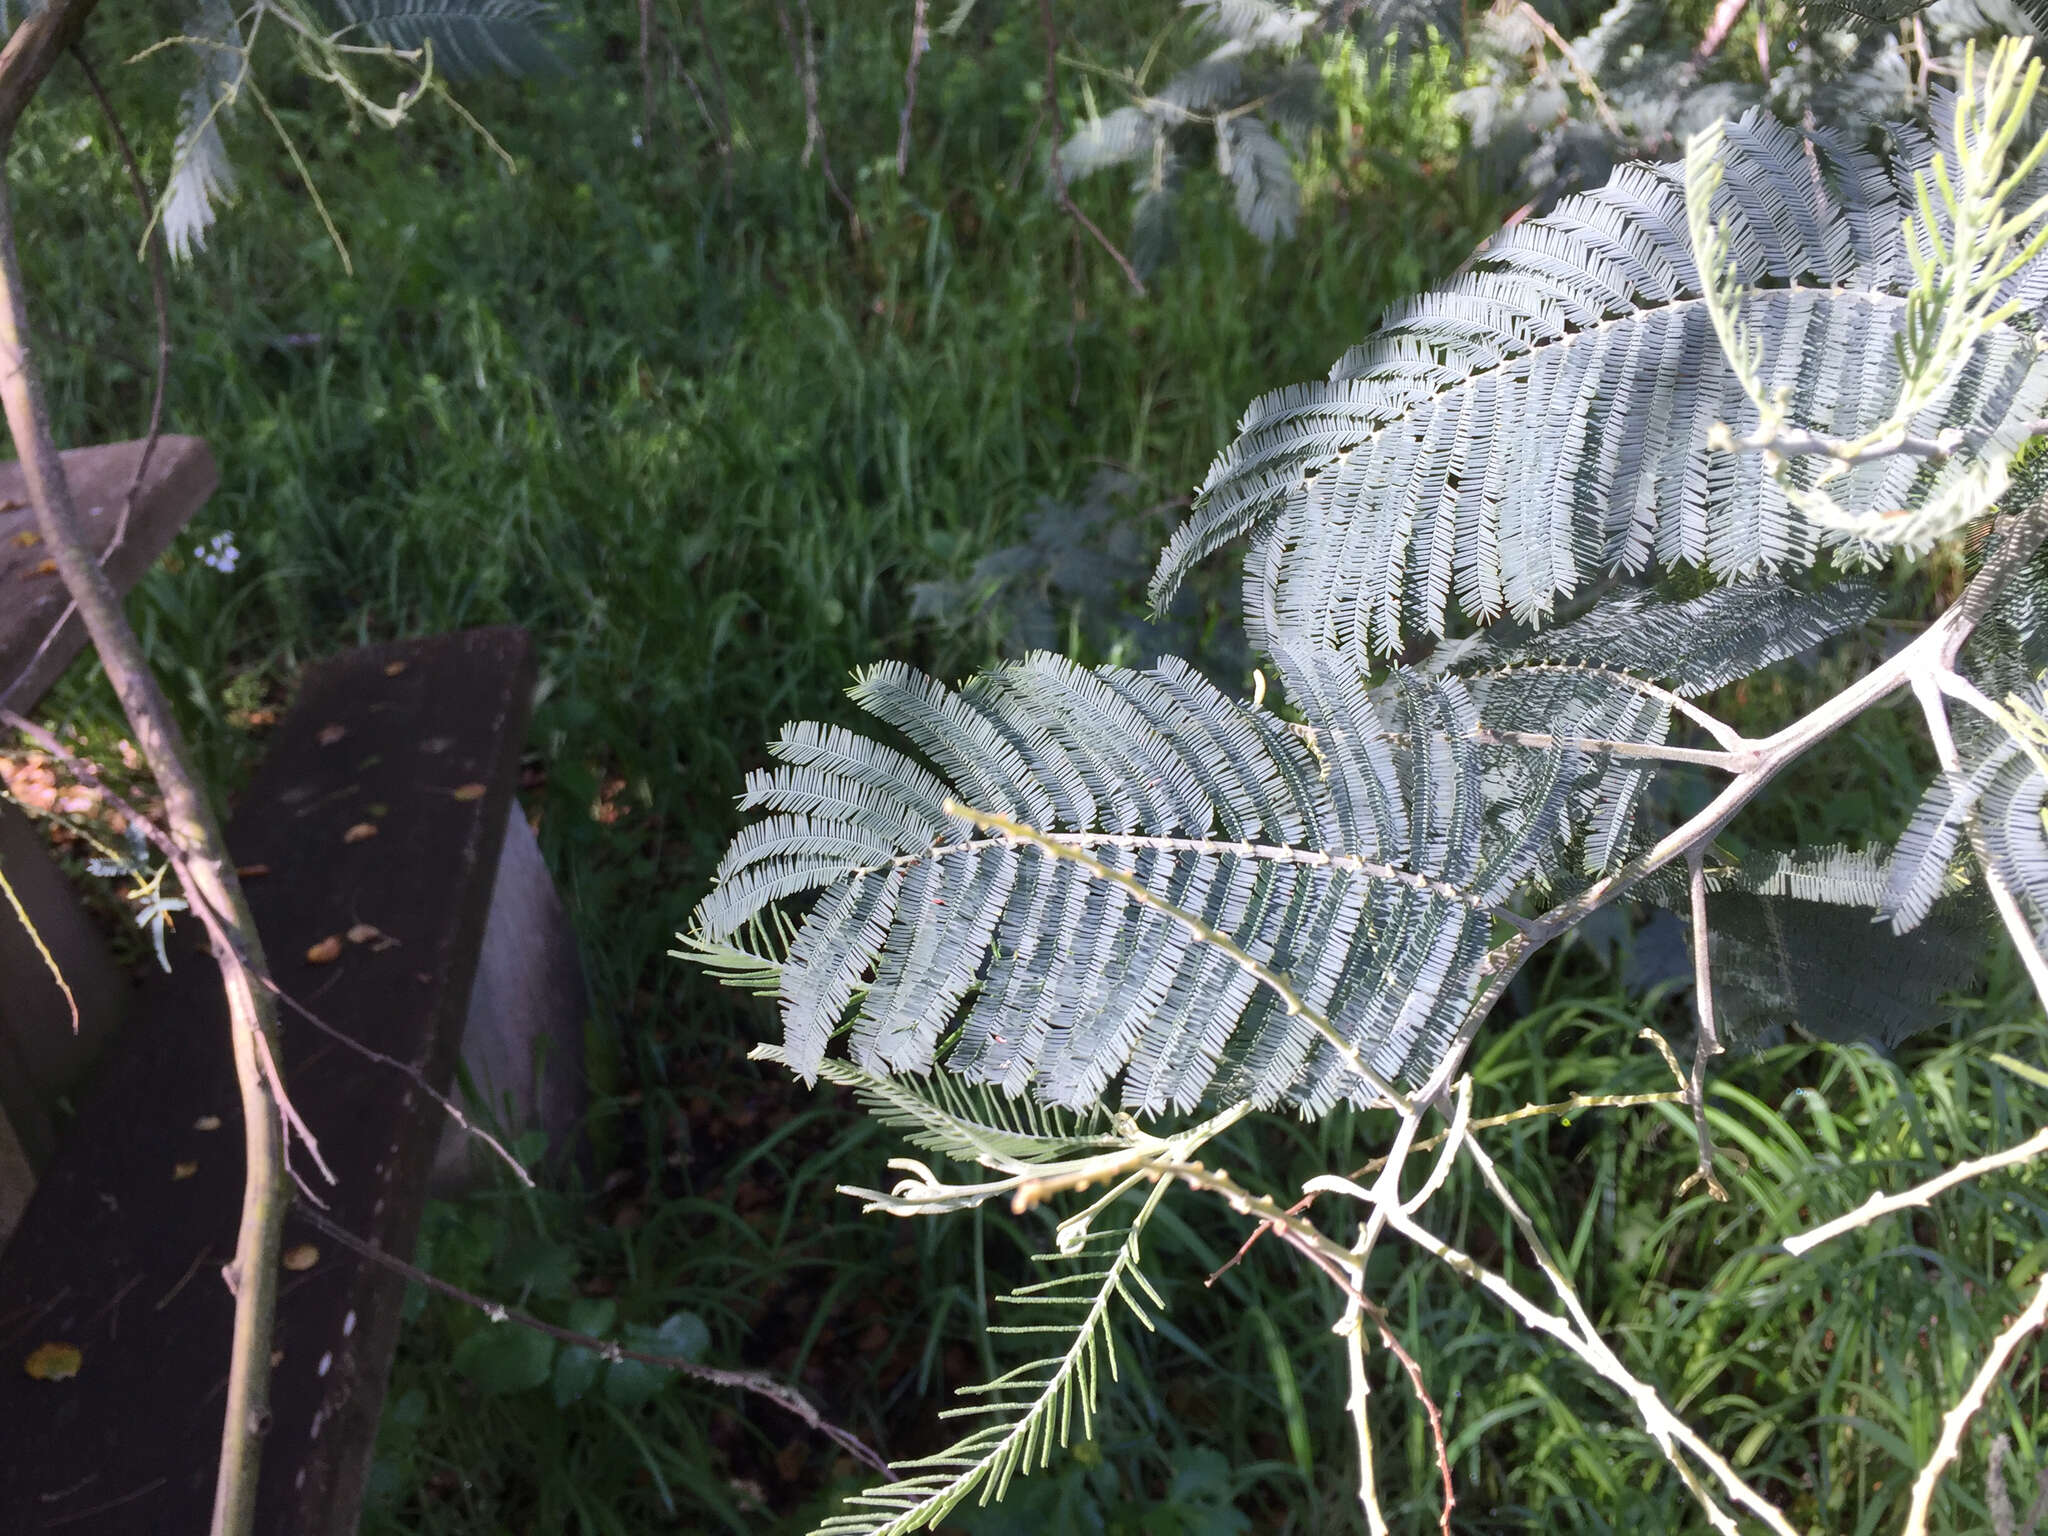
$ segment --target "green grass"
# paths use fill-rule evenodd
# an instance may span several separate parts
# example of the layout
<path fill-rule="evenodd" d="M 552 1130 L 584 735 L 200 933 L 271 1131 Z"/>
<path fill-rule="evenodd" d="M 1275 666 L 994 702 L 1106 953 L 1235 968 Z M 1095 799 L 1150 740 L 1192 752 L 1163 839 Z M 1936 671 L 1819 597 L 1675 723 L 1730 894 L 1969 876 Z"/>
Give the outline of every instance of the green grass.
<path fill-rule="evenodd" d="M 891 1140 L 833 1095 L 811 1096 L 741 1058 L 773 1016 L 665 956 L 734 826 L 733 795 L 785 718 L 841 716 L 850 669 L 891 654 L 958 676 L 988 657 L 987 626 L 940 634 L 908 621 L 912 582 L 963 576 L 1045 496 L 1073 498 L 1105 462 L 1140 476 L 1150 502 L 1184 494 L 1261 389 L 1320 374 L 1382 307 L 1456 265 L 1501 211 L 1454 163 L 1440 88 L 1356 100 L 1365 151 L 1338 149 L 1297 241 L 1268 253 L 1236 229 L 1213 189 L 1191 185 L 1183 257 L 1140 299 L 1044 196 L 1031 166 L 1043 57 L 1026 6 L 996 11 L 926 59 L 909 178 L 892 168 L 904 28 L 851 1 L 818 5 L 826 139 L 866 227 L 857 243 L 802 148 L 801 105 L 771 18 L 755 6 L 711 7 L 738 145 L 723 163 L 684 85 L 664 74 L 644 149 L 632 6 L 594 10 L 578 73 L 546 88 L 478 87 L 465 98 L 520 162 L 511 176 L 471 133 L 429 112 L 396 134 L 347 130 L 329 98 L 281 78 L 274 93 L 353 255 L 347 277 L 302 188 L 246 113 L 232 139 L 244 192 L 197 263 L 176 275 L 170 427 L 212 440 L 223 484 L 193 535 L 233 529 L 246 561 L 234 575 L 167 560 L 130 606 L 212 776 L 231 787 L 263 748 L 235 712 L 283 693 L 306 660 L 370 639 L 510 621 L 532 629 L 542 654 L 528 799 L 590 970 L 601 1191 L 499 1192 L 429 1213 L 424 1256 L 439 1273 L 562 1318 L 598 1299 L 640 1325 L 686 1311 L 708 1324 L 711 1360 L 775 1370 L 895 1454 L 936 1446 L 944 1391 L 990 1369 L 989 1304 L 1045 1240 L 1042 1222 L 1001 1213 L 916 1225 L 863 1217 L 832 1186 L 881 1179 Z M 1981 1046 L 1932 1041 L 1900 1068 L 1801 1047 L 1731 1066 L 1714 1100 L 1718 1134 L 1751 1157 L 1729 1208 L 1671 1199 L 1693 1156 L 1678 1114 L 1619 1110 L 1496 1133 L 1496 1149 L 1630 1359 L 1816 1530 L 1881 1529 L 1972 1351 L 2047 1257 L 2039 1181 L 2004 1180 L 1794 1266 L 1767 1245 L 1812 1217 L 2040 1122 L 2043 1096 L 1981 1067 Z M 1162 1217 L 1154 1271 L 1171 1302 L 1162 1336 L 1134 1338 L 1098 1440 L 979 1529 L 1225 1530 L 1229 1502 L 1260 1532 L 1359 1528 L 1331 1298 L 1270 1243 L 1205 1289 L 1244 1231 L 1228 1214 L 1177 1198 Z M 771 1412 L 678 1384 L 633 1407 L 589 1395 L 559 1410 L 548 1387 L 486 1396 L 448 1365 L 484 1321 L 415 1296 L 365 1529 L 430 1533 L 794 1529 L 855 1472 Z M 1698 1517 L 1614 1397 L 1440 1271 L 1384 1245 L 1373 1274 L 1446 1414 L 1465 1530 L 1692 1530 Z M 135 435 L 147 400 L 147 300 L 125 188 L 90 106 L 61 73 L 29 120 L 12 167 L 62 436 L 69 443 Z M 1643 1024 L 1683 1029 L 1683 1000 L 1631 1000 L 1569 949 L 1474 1057 L 1483 1114 L 1544 1096 L 1663 1087 Z M 1907 732 L 1880 716 L 1849 756 L 1874 787 L 1857 803 L 1818 768 L 1766 823 L 1835 836 L 1899 818 L 1925 773 Z M 1380 1123 L 1343 1114 L 1310 1127 L 1273 1119 L 1231 1133 L 1215 1160 L 1275 1192 L 1370 1155 Z M 1438 1492 L 1426 1429 L 1390 1359 L 1377 1357 L 1373 1399 L 1384 1495 L 1398 1530 L 1435 1529 Z M 160 174 L 178 79 L 159 62 L 111 74 Z M 1514 1270 L 1480 1190 L 1459 1174 L 1434 1209 L 1445 1235 Z M 1169 7 L 1132 4 L 1094 13 L 1068 47 L 1121 59 Z M 119 729 L 102 679 L 78 667 L 44 714 L 101 736 Z M 2019 1374 L 1992 1412 L 2030 1466 L 2040 1389 Z M 707 90 L 712 76 L 687 6 L 661 14 L 667 47 Z M 1084 185 L 1082 202 L 1114 233 L 1129 215 L 1120 188 Z M 1221 561 L 1197 594 L 1217 614 L 1235 610 L 1234 576 Z M 1974 1455 L 1949 1529 L 1983 1527 Z M 146 39 L 112 17 L 94 37 L 103 59 Z M 2002 979 L 1987 1019 L 2026 1018 Z"/>

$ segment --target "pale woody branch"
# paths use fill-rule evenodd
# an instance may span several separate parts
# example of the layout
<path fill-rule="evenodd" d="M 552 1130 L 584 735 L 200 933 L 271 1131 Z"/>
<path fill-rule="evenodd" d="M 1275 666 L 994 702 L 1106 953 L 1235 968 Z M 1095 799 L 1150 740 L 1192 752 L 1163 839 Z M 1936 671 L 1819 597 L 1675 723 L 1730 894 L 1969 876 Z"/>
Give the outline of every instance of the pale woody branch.
<path fill-rule="evenodd" d="M 1867 1225 L 1887 1215 L 1928 1206 L 1937 1195 L 1997 1170 L 2022 1164 L 2048 1154 L 2048 1128 L 2044 1128 L 2027 1140 L 2001 1151 L 1963 1162 L 1920 1184 L 1892 1194 L 1875 1194 L 1850 1212 L 1785 1241 L 1783 1245 L 1788 1253 L 1798 1257 L 1842 1234 Z"/>
<path fill-rule="evenodd" d="M 1942 1473 L 1958 1454 L 1964 1429 L 1982 1404 L 2020 1342 L 2048 1322 L 2048 1274 L 2038 1281 L 2033 1297 L 2022 1313 L 1998 1336 L 1963 1395 L 1943 1419 L 1942 1431 L 1933 1454 L 1915 1479 L 1907 1518 L 1900 1536 L 1925 1536 L 1933 1493 Z"/>

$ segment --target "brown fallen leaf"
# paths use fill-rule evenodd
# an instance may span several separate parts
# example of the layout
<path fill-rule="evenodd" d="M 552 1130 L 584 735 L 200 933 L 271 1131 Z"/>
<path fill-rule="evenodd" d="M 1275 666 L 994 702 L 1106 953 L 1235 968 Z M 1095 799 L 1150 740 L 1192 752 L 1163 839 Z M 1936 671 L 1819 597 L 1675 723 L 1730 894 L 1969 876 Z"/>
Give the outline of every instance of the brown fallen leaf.
<path fill-rule="evenodd" d="M 171 1177 L 173 1181 L 180 1181 L 191 1178 L 197 1173 L 199 1165 L 196 1161 L 182 1161 L 174 1164 Z"/>
<path fill-rule="evenodd" d="M 18 548 L 28 548 L 33 547 L 41 542 L 41 537 L 39 533 L 33 530 L 24 530 L 13 535 L 11 542 Z"/>
<path fill-rule="evenodd" d="M 350 943 L 360 945 L 382 937 L 382 932 L 373 925 L 365 923 L 357 923 L 348 930 L 346 936 Z"/>
<path fill-rule="evenodd" d="M 218 1130 L 221 1126 L 222 1122 L 219 1116 L 209 1114 L 200 1116 L 193 1124 L 193 1130 L 207 1132 Z"/>
<path fill-rule="evenodd" d="M 808 1447 L 799 1439 L 792 1441 L 778 1452 L 775 1459 L 778 1476 L 786 1483 L 794 1483 L 802 1474 L 808 1458 Z"/>
<path fill-rule="evenodd" d="M 339 723 L 324 725 L 316 734 L 316 742 L 323 747 L 330 746 L 342 740 L 347 734 L 347 728 Z"/>
<path fill-rule="evenodd" d="M 308 1271 L 317 1264 L 320 1255 L 316 1246 L 309 1243 L 302 1243 L 284 1250 L 280 1257 L 281 1264 L 287 1271 L 298 1272 Z"/>
<path fill-rule="evenodd" d="M 342 949 L 342 941 L 339 935 L 330 935 L 309 947 L 305 953 L 305 957 L 308 963 L 319 965 L 330 964 L 340 957 Z"/>
<path fill-rule="evenodd" d="M 24 1360 L 24 1370 L 32 1379 L 50 1381 L 65 1380 L 77 1375 L 82 1365 L 82 1350 L 68 1343 L 46 1342 L 36 1347 Z"/>
<path fill-rule="evenodd" d="M 360 822 L 350 826 L 345 832 L 343 840 L 345 844 L 353 844 L 373 838 L 378 835 L 379 827 L 373 822 Z"/>
<path fill-rule="evenodd" d="M 457 787 L 452 793 L 455 800 L 459 802 L 471 802 L 482 798 L 487 791 L 486 786 L 479 782 L 470 782 Z"/>
<path fill-rule="evenodd" d="M 56 574 L 57 568 L 54 560 L 45 559 L 23 573 L 22 580 L 28 580 L 36 577 Z"/>
<path fill-rule="evenodd" d="M 400 675 L 407 669 L 407 663 L 402 660 L 397 660 L 387 664 L 384 669 L 384 674 L 388 677 L 395 677 Z"/>

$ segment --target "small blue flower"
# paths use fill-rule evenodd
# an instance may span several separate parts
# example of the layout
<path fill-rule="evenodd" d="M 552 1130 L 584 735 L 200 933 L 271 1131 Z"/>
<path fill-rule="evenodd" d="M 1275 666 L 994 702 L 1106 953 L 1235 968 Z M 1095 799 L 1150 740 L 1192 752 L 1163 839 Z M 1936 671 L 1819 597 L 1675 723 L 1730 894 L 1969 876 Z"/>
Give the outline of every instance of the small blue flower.
<path fill-rule="evenodd" d="M 203 564 L 223 574 L 230 574 L 235 570 L 241 554 L 235 543 L 232 531 L 224 531 L 217 534 L 210 540 L 194 548 L 194 556 Z"/>

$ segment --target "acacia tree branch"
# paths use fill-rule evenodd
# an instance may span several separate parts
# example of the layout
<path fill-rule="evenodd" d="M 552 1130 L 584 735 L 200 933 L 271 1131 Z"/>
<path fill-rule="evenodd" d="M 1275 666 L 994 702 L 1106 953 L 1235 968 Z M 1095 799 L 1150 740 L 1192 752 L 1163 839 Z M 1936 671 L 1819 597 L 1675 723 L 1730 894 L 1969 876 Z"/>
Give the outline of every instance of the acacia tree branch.
<path fill-rule="evenodd" d="M 225 1273 L 235 1296 L 235 1318 L 212 1528 L 215 1536 L 243 1536 L 251 1529 L 263 1439 L 269 1425 L 270 1356 L 283 1218 L 289 1203 L 279 1114 L 287 1096 L 277 1069 L 276 1006 L 255 978 L 267 972 L 259 939 L 212 806 L 201 788 L 175 716 L 151 672 L 114 589 L 84 542 L 28 340 L 28 312 L 6 177 L 0 173 L 0 401 L 21 462 L 43 540 L 87 629 L 165 800 L 169 839 L 180 852 L 179 878 L 199 909 L 205 912 L 228 1003 L 232 1047 L 244 1119 L 245 1184 L 235 1258 Z M 0 61 L 0 114 L 2 136 L 27 99 L 7 96 L 8 65 L 23 34 L 18 30 Z M 82 14 L 56 1 L 40 16 Z"/>
<path fill-rule="evenodd" d="M 1695 1124 L 1698 1153 L 1697 1169 L 1678 1186 L 1679 1197 L 1701 1182 L 1715 1201 L 1726 1203 L 1730 1197 L 1712 1170 L 1713 1146 L 1707 1121 L 1705 1101 L 1707 1063 L 1725 1050 L 1718 1037 L 1714 1013 L 1704 859 L 1705 844 L 1701 842 L 1687 852 L 1689 897 L 1695 977 L 1695 1000 L 1698 1024 L 1695 1049 L 1686 1095 Z"/>
<path fill-rule="evenodd" d="M 1625 138 L 1625 131 L 1593 74 L 1588 70 L 1568 39 L 1527 0 L 1521 0 L 1516 8 L 1556 47 L 1610 135 L 1618 140 Z"/>
<path fill-rule="evenodd" d="M 904 99 L 899 118 L 899 134 L 896 151 L 896 168 L 899 179 L 907 175 L 912 122 L 916 103 L 919 69 L 922 56 L 930 45 L 926 20 L 928 0 L 914 0 L 910 46 L 904 85 Z"/>
<path fill-rule="evenodd" d="M 1952 1166 L 1935 1177 L 1896 1193 L 1874 1194 L 1850 1212 L 1784 1241 L 1783 1246 L 1790 1255 L 1801 1256 L 1827 1241 L 1893 1213 L 1929 1206 L 1935 1197 L 1948 1190 L 1999 1169 L 2019 1165 L 2048 1154 L 2048 1126 L 2028 1139 L 2005 1149 Z"/>
<path fill-rule="evenodd" d="M 1709 843 L 1753 799 L 1806 751 L 1921 675 L 1937 678 L 1952 671 L 1961 649 L 2011 579 L 2048 537 L 2048 502 L 2040 502 L 2000 522 L 1997 544 L 1959 598 L 1912 642 L 1824 704 L 1768 736 L 1747 741 L 1754 763 L 1727 783 L 1708 805 L 1650 848 L 1572 898 L 1537 917 L 1489 954 L 1486 985 L 1470 1006 L 1440 1065 L 1416 1096 L 1417 1103 L 1437 1103 L 1456 1074 L 1478 1028 L 1537 949 L 1668 864 Z"/>
<path fill-rule="evenodd" d="M 1060 152 L 1064 134 L 1063 114 L 1058 99 L 1058 74 L 1057 69 L 1058 35 L 1051 0 L 1041 0 L 1040 11 L 1046 46 L 1044 97 L 1050 124 L 1049 171 L 1054 195 L 1061 207 L 1117 264 L 1134 293 L 1142 297 L 1148 291 L 1134 265 L 1072 199 L 1067 183 Z"/>
<path fill-rule="evenodd" d="M 0 49 L 0 163 L 4 163 L 19 119 L 45 78 L 80 35 L 99 0 L 47 0 L 41 9 L 30 8 Z"/>
<path fill-rule="evenodd" d="M 1914 1480 L 1909 1511 L 1900 1536 L 1925 1536 L 1933 1493 L 1942 1473 L 1958 1454 L 1963 1431 L 1997 1381 L 2011 1355 L 2025 1338 L 2048 1322 L 2048 1275 L 2043 1275 L 2027 1308 L 1999 1335 L 1963 1395 L 1944 1417 L 1941 1435 L 1932 1456 Z"/>
<path fill-rule="evenodd" d="M 103 568 L 125 544 L 136 501 L 160 440 L 172 347 L 163 237 L 155 219 L 150 196 L 126 132 L 81 44 L 71 50 L 103 115 L 127 173 L 145 224 L 144 242 L 148 258 L 157 341 L 154 381 L 144 444 L 119 511 L 113 536 L 99 558 Z M 0 698 L 6 698 L 38 667 L 65 630 L 76 610 L 76 601 L 70 601 L 12 682 L 0 688 Z"/>

